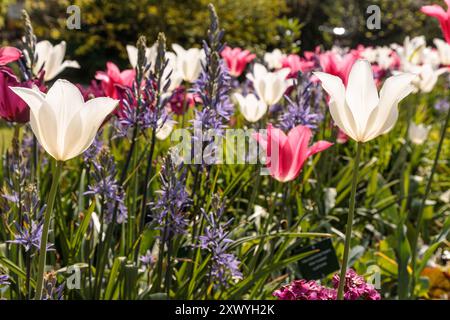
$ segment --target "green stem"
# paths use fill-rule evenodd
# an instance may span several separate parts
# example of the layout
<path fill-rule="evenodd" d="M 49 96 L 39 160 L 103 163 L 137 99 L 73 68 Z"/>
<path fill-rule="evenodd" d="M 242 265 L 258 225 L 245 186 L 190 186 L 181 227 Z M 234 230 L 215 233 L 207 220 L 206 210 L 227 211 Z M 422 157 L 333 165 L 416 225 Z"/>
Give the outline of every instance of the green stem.
<path fill-rule="evenodd" d="M 358 179 L 360 156 L 362 147 L 362 143 L 358 142 L 355 160 L 354 159 L 354 164 L 352 184 L 349 210 L 346 229 L 345 241 L 343 261 L 341 267 L 340 278 L 337 297 L 338 300 L 343 300 L 344 289 L 345 279 L 347 269 L 348 259 L 350 249 L 352 230 L 353 221 L 356 201 L 355 201 Z"/>
<path fill-rule="evenodd" d="M 45 266 L 46 261 L 47 243 L 50 224 L 51 216 L 56 195 L 58 185 L 62 170 L 62 162 L 57 161 L 55 165 L 54 175 L 52 181 L 52 183 L 49 195 L 48 194 L 47 206 L 44 217 L 44 222 L 40 245 L 39 258 L 37 278 L 36 283 L 36 293 L 35 300 L 41 300 L 42 296 L 42 291 L 43 287 Z"/>
<path fill-rule="evenodd" d="M 152 170 L 152 165 L 153 157 L 156 141 L 156 129 L 152 127 L 152 133 L 150 150 L 148 155 L 147 164 L 145 175 L 144 184 L 143 195 L 143 199 L 141 205 L 140 227 L 138 231 L 143 232 L 145 226 L 145 222 L 147 214 L 147 204 L 148 192 Z"/>
<path fill-rule="evenodd" d="M 428 179 L 424 195 L 422 199 L 421 204 L 419 208 L 416 226 L 416 230 L 412 244 L 412 256 L 411 258 L 413 274 L 412 273 L 411 281 L 410 294 L 411 298 L 414 298 L 414 292 L 416 281 L 416 274 L 417 252 L 417 248 L 420 232 L 421 227 L 423 222 L 423 213 L 426 201 L 428 197 L 430 192 L 434 174 L 436 170 L 446 133 L 450 118 L 450 108 L 447 113 L 446 119 L 444 121 L 441 131 L 440 138 L 438 146 L 432 168 L 429 179 Z"/>

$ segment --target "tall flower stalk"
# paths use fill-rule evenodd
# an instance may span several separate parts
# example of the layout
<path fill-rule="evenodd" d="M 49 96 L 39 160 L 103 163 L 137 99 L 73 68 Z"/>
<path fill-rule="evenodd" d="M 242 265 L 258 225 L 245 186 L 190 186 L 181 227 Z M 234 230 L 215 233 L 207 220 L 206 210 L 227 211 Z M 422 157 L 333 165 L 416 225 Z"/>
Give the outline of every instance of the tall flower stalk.
<path fill-rule="evenodd" d="M 108 98 L 96 98 L 85 102 L 78 88 L 66 80 L 57 80 L 46 95 L 37 88 L 30 89 L 19 87 L 10 87 L 14 92 L 30 106 L 30 123 L 34 134 L 46 152 L 56 160 L 52 184 L 48 198 L 47 207 L 44 217 L 44 224 L 42 233 L 40 254 L 39 258 L 36 291 L 36 299 L 42 299 L 42 293 L 43 279 L 46 260 L 46 249 L 51 216 L 63 162 L 76 157 L 88 149 L 93 142 L 98 130 L 106 117 L 116 108 L 118 101 Z"/>
<path fill-rule="evenodd" d="M 152 172 L 152 164 L 156 140 L 156 133 L 158 125 L 158 121 L 160 118 L 160 111 L 165 100 L 162 97 L 163 93 L 167 91 L 167 89 L 170 85 L 170 79 L 163 79 L 168 62 L 165 55 L 166 49 L 166 41 L 164 33 L 159 33 L 157 43 L 157 54 L 153 73 L 151 75 L 151 81 L 155 83 L 156 90 L 152 88 L 153 94 L 155 98 L 154 111 L 156 115 L 155 121 L 153 121 L 151 128 L 151 135 L 150 148 L 147 161 L 147 166 L 144 180 L 143 197 L 141 205 L 140 230 L 142 231 L 145 224 L 148 193 L 148 189 Z M 139 50 L 138 52 L 138 65 L 139 63 Z"/>
<path fill-rule="evenodd" d="M 352 231 L 353 222 L 356 202 L 356 192 L 358 183 L 358 179 L 359 167 L 362 145 L 362 143 L 358 141 L 356 155 L 354 161 L 352 182 L 350 200 L 349 209 L 346 228 L 344 249 L 343 260 L 340 273 L 340 279 L 344 279 L 346 274 L 351 241 Z M 343 300 L 344 288 L 345 281 L 340 281 L 339 283 L 337 297 L 338 300 Z"/>
<path fill-rule="evenodd" d="M 358 143 L 354 164 L 349 210 L 347 220 L 343 259 L 340 280 L 345 278 L 351 241 L 352 229 L 356 200 L 356 191 L 358 180 L 358 173 L 362 144 L 390 131 L 394 126 L 398 118 L 397 104 L 413 90 L 412 82 L 416 75 L 411 74 L 400 74 L 389 78 L 385 81 L 379 95 L 374 79 L 370 63 L 365 60 L 357 60 L 351 69 L 346 87 L 340 78 L 327 73 L 319 72 L 314 73 L 321 81 L 324 89 L 331 97 L 329 104 L 331 116 L 337 126 Z M 342 280 L 339 284 L 337 299 L 343 300 L 344 283 Z"/>
<path fill-rule="evenodd" d="M 35 300 L 41 300 L 43 292 L 44 276 L 46 260 L 47 245 L 49 228 L 50 227 L 51 213 L 52 213 L 57 190 L 63 166 L 63 161 L 56 161 L 54 166 L 51 189 L 48 195 L 47 204 L 44 216 L 44 224 L 43 226 L 39 254 L 38 269 L 36 281 L 36 289 Z"/>

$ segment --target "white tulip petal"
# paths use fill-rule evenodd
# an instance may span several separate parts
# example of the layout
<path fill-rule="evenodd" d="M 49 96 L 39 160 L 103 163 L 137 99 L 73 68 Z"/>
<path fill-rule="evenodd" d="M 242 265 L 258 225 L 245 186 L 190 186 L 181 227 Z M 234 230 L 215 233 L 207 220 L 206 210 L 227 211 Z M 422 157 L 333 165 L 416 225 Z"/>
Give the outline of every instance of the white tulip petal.
<path fill-rule="evenodd" d="M 71 120 L 74 114 L 80 111 L 84 103 L 84 99 L 79 89 L 74 85 L 68 81 L 63 79 L 58 79 L 49 90 L 46 96 L 46 101 L 51 105 L 54 110 L 57 117 L 58 123 L 63 128 L 65 128 Z"/>
<path fill-rule="evenodd" d="M 253 83 L 253 84 L 255 91 L 260 99 L 264 100 L 266 103 L 270 105 L 270 102 L 266 101 L 269 99 L 266 96 L 266 85 L 264 81 L 259 79 Z"/>
<path fill-rule="evenodd" d="M 45 98 L 45 94 L 43 93 L 36 87 L 32 89 L 20 87 L 10 87 L 10 89 L 22 99 L 30 108 L 30 124 L 31 128 L 35 135 L 39 143 L 44 147 L 42 135 L 38 119 L 39 119 L 39 111 L 42 105 L 46 103 Z"/>
<path fill-rule="evenodd" d="M 128 56 L 130 64 L 133 68 L 135 68 L 137 64 L 138 49 L 135 47 L 131 45 L 127 45 L 126 48 L 126 49 Z"/>
<path fill-rule="evenodd" d="M 411 81 L 415 78 L 415 74 L 401 74 L 389 77 L 384 83 L 380 93 L 380 100 L 378 106 L 372 112 L 368 120 L 365 132 L 365 136 L 371 139 L 390 130 L 395 123 L 398 117 L 398 113 L 397 106 L 400 101 L 409 94 L 411 93 L 414 87 L 411 85 Z"/>
<path fill-rule="evenodd" d="M 166 119 L 166 120 L 162 126 L 161 127 L 162 119 L 159 119 L 157 123 L 156 138 L 159 140 L 163 140 L 167 139 L 172 131 L 174 126 L 177 122 L 173 120 L 169 119 Z"/>
<path fill-rule="evenodd" d="M 267 73 L 268 73 L 266 68 L 261 64 L 257 63 L 255 63 L 253 67 L 253 77 L 257 79 L 264 77 Z"/>
<path fill-rule="evenodd" d="M 172 48 L 175 52 L 178 55 L 176 56 L 184 55 L 186 51 L 183 47 L 175 43 L 173 45 L 172 43 Z"/>
<path fill-rule="evenodd" d="M 270 105 L 274 105 L 281 100 L 287 88 L 287 87 L 282 79 L 275 78 L 272 80 L 272 84 L 273 85 L 269 86 L 271 91 L 271 101 Z"/>
<path fill-rule="evenodd" d="M 45 145 L 45 141 L 40 128 L 40 124 L 38 120 L 39 120 L 38 115 L 39 117 L 39 111 L 35 112 L 37 113 L 31 112 L 30 113 L 30 126 L 37 140 L 42 147 L 46 150 L 47 150 L 47 147 Z"/>
<path fill-rule="evenodd" d="M 282 79 L 286 79 L 290 72 L 290 69 L 288 68 L 285 68 L 281 69 L 277 71 L 276 72 L 277 75 Z"/>
<path fill-rule="evenodd" d="M 255 122 L 259 120 L 267 111 L 267 105 L 262 101 L 257 99 L 257 97 L 253 94 L 249 94 L 245 97 L 238 93 L 235 93 L 234 96 L 238 102 L 240 110 L 246 120 L 250 122 Z"/>
<path fill-rule="evenodd" d="M 351 137 L 356 140 L 356 128 L 355 121 L 352 114 L 350 110 L 346 104 L 345 95 L 345 88 L 343 83 L 340 78 L 326 73 L 320 72 L 314 72 L 314 75 L 318 77 L 322 84 L 323 89 L 330 95 L 331 99 L 329 103 L 329 107 L 330 113 L 334 121 L 338 127 Z"/>
<path fill-rule="evenodd" d="M 73 60 L 67 60 L 63 62 L 60 68 L 62 72 L 65 68 L 74 68 L 79 69 L 80 67 L 79 63 L 77 61 Z"/>
<path fill-rule="evenodd" d="M 30 108 L 31 112 L 37 112 L 41 106 L 45 101 L 45 94 L 41 92 L 37 89 L 33 89 L 21 87 L 10 87 L 10 89 L 24 101 L 25 101 Z"/>
<path fill-rule="evenodd" d="M 101 97 L 92 99 L 85 103 L 83 108 L 80 113 L 81 119 L 83 123 L 83 138 L 77 148 L 76 152 L 79 154 L 83 153 L 92 143 L 98 131 L 104 120 L 118 105 L 119 101 L 111 98 L 105 97 Z"/>
<path fill-rule="evenodd" d="M 81 148 L 86 144 L 86 131 L 84 127 L 87 123 L 82 120 L 80 113 L 76 113 L 68 124 L 66 129 L 64 133 L 63 145 L 62 146 L 61 158 L 65 161 L 74 158 L 82 152 Z"/>
<path fill-rule="evenodd" d="M 59 74 L 60 70 L 60 66 L 62 65 L 66 49 L 66 44 L 64 41 L 59 44 L 55 46 L 51 49 L 50 55 L 46 57 L 44 67 L 45 73 L 44 77 L 45 81 L 49 81 L 53 79 Z"/>
<path fill-rule="evenodd" d="M 351 69 L 346 90 L 346 102 L 351 111 L 357 127 L 357 133 L 360 139 L 367 124 L 367 121 L 371 113 L 376 107 L 379 101 L 377 89 L 373 77 L 373 73 L 369 62 L 365 60 L 357 60 Z"/>
<path fill-rule="evenodd" d="M 39 133 L 34 131 L 37 138 L 39 137 L 40 142 L 43 148 L 53 157 L 57 160 L 65 160 L 60 156 L 62 152 L 59 147 L 58 138 L 63 135 L 58 129 L 57 117 L 52 106 L 50 106 L 46 101 L 40 108 L 37 115 L 36 119 L 37 125 L 39 129 Z"/>
<path fill-rule="evenodd" d="M 38 73 L 44 64 L 47 58 L 50 56 L 52 48 L 53 47 L 49 41 L 45 40 L 37 43 L 35 48 L 37 56 L 37 60 L 34 67 L 33 71 L 36 75 Z"/>

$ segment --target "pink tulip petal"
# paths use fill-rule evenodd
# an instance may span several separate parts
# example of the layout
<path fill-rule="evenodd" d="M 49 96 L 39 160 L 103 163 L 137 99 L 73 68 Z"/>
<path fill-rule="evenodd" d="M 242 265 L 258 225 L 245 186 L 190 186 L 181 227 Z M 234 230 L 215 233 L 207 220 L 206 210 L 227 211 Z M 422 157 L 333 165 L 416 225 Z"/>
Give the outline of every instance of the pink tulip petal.
<path fill-rule="evenodd" d="M 317 153 L 327 149 L 333 145 L 333 143 L 327 141 L 321 140 L 312 145 L 307 151 L 307 157 L 309 157 Z"/>
<path fill-rule="evenodd" d="M 0 65 L 5 65 L 7 64 L 18 60 L 22 54 L 20 50 L 14 47 L 3 47 L 1 48 L 0 49 Z"/>
<path fill-rule="evenodd" d="M 441 6 L 435 4 L 433 5 L 429 5 L 421 7 L 420 11 L 427 15 L 440 19 L 447 19 L 447 14 Z"/>

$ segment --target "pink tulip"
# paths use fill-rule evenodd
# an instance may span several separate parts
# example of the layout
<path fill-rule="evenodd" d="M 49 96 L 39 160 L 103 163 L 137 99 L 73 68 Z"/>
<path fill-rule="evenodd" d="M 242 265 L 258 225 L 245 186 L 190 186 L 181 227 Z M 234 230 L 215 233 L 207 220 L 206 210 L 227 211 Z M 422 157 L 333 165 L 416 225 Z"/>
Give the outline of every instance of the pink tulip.
<path fill-rule="evenodd" d="M 353 50 L 342 57 L 338 54 L 334 52 L 330 51 L 320 54 L 319 59 L 323 72 L 339 77 L 343 81 L 344 85 L 347 85 L 348 76 L 352 67 L 354 63 L 359 57 L 359 53 L 357 50 Z"/>
<path fill-rule="evenodd" d="M 306 72 L 311 71 L 314 67 L 316 62 L 312 61 L 308 61 L 295 54 L 290 54 L 282 59 L 281 63 L 283 68 L 289 68 L 290 70 L 289 76 L 287 76 L 291 78 L 296 77 L 299 71 L 303 73 Z"/>
<path fill-rule="evenodd" d="M 231 75 L 237 77 L 241 75 L 245 69 L 248 63 L 252 61 L 256 56 L 255 54 L 251 54 L 248 50 L 243 50 L 240 48 L 232 48 L 227 46 L 222 50 L 221 55 L 225 61 Z"/>
<path fill-rule="evenodd" d="M 317 47 L 313 50 L 315 51 L 303 51 L 303 54 L 306 60 L 309 61 L 315 61 L 317 58 L 321 53 L 321 48 L 320 46 L 315 46 Z"/>
<path fill-rule="evenodd" d="M 340 128 L 338 128 L 338 132 L 337 136 L 336 141 L 338 144 L 345 144 L 349 139 L 349 137 L 345 134 L 344 130 L 343 132 Z"/>
<path fill-rule="evenodd" d="M 0 66 L 6 65 L 7 64 L 11 62 L 17 61 L 20 57 L 22 53 L 19 49 L 12 47 L 3 47 L 1 48 L 0 49 Z"/>
<path fill-rule="evenodd" d="M 27 84 L 22 84 L 13 73 L 11 69 L 7 67 L 2 67 L 0 70 L 0 117 L 9 122 L 26 123 L 29 121 L 29 108 L 26 103 L 8 87 L 31 87 Z"/>
<path fill-rule="evenodd" d="M 438 19 L 446 42 L 450 44 L 450 0 L 445 0 L 446 4 L 447 4 L 448 10 L 446 11 L 440 6 L 436 4 L 432 5 L 424 6 L 421 9 L 422 12 L 429 16 L 434 17 Z"/>
<path fill-rule="evenodd" d="M 300 125 L 290 130 L 287 136 L 281 129 L 274 128 L 270 123 L 267 128 L 267 137 L 259 133 L 255 134 L 255 138 L 262 147 L 266 150 L 267 166 L 272 177 L 279 181 L 284 182 L 290 181 L 294 179 L 299 175 L 306 160 L 311 156 L 332 146 L 332 143 L 325 141 L 318 141 L 310 147 L 308 147 L 312 134 L 311 130 L 308 127 Z"/>
<path fill-rule="evenodd" d="M 117 90 L 117 86 L 131 87 L 135 78 L 135 70 L 131 69 L 128 69 L 121 72 L 117 66 L 111 62 L 107 62 L 107 68 L 106 72 L 102 71 L 98 71 L 95 76 L 96 79 L 101 81 L 101 84 L 105 95 L 114 99 L 119 99 L 119 94 Z"/>

